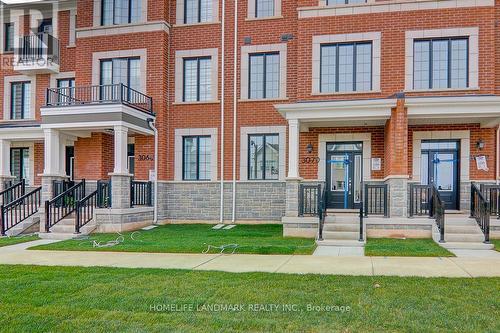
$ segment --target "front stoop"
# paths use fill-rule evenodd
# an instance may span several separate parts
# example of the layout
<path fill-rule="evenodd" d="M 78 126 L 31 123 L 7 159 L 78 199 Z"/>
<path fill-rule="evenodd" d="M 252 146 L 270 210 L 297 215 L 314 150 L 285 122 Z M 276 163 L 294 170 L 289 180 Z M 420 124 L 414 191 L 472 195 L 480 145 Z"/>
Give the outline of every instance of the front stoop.
<path fill-rule="evenodd" d="M 366 241 L 359 241 L 359 216 L 355 214 L 339 214 L 330 215 L 325 217 L 325 221 L 323 227 L 323 240 L 317 240 L 316 242 L 318 246 L 329 246 L 352 247 L 364 247 Z"/>
<path fill-rule="evenodd" d="M 75 233 L 75 218 L 67 218 L 62 220 L 55 225 L 51 228 L 49 233 L 42 232 L 38 234 L 41 239 L 64 240 L 73 239 L 88 235 L 93 232 L 96 228 L 95 219 L 91 221 L 84 226 L 80 229 L 80 233 Z"/>
<path fill-rule="evenodd" d="M 10 237 L 14 237 L 19 235 L 26 234 L 34 233 L 39 231 L 40 218 L 39 214 L 36 214 L 32 216 L 23 221 L 11 229 L 6 232 L 6 235 Z"/>
<path fill-rule="evenodd" d="M 454 215 L 447 215 L 445 219 L 445 243 L 439 243 L 439 233 L 437 228 L 434 224 L 433 231 L 433 239 L 441 246 L 446 249 L 467 250 L 490 250 L 494 248 L 494 244 L 488 244 L 484 243 L 484 235 L 475 220 L 466 215 L 452 214 Z"/>

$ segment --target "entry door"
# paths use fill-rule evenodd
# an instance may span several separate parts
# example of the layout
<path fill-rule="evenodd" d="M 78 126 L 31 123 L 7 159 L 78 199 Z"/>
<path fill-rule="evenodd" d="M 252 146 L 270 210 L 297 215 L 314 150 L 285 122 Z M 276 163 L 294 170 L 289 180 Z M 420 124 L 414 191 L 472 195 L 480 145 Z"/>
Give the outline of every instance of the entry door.
<path fill-rule="evenodd" d="M 441 149 L 437 143 L 429 142 L 430 149 L 422 151 L 422 182 L 425 184 L 435 184 L 445 205 L 446 209 L 454 210 L 458 209 L 458 179 L 459 173 L 458 142 L 440 142 Z"/>
<path fill-rule="evenodd" d="M 72 182 L 74 179 L 74 147 L 72 146 L 67 146 L 66 149 L 65 163 L 66 167 L 66 176 L 67 174 Z"/>
<path fill-rule="evenodd" d="M 30 179 L 30 165 L 29 152 L 29 148 L 11 148 L 10 153 L 11 163 L 10 167 L 11 169 L 11 173 L 15 178 L 15 182 L 19 182 L 24 178 L 27 184 L 31 184 Z"/>
<path fill-rule="evenodd" d="M 358 152 L 336 152 L 327 154 L 327 172 L 326 176 L 327 186 L 327 207 L 337 209 L 352 209 L 359 208 L 361 196 L 362 162 L 362 154 Z"/>

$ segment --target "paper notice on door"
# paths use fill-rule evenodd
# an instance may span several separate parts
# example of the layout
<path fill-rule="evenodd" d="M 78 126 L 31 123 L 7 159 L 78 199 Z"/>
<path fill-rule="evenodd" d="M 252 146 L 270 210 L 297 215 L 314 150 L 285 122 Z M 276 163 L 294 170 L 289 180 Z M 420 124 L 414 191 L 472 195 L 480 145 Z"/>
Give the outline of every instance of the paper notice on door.
<path fill-rule="evenodd" d="M 482 155 L 484 156 L 477 156 L 475 157 L 477 169 L 480 170 L 489 171 L 489 169 L 487 165 L 487 161 L 486 156 Z"/>

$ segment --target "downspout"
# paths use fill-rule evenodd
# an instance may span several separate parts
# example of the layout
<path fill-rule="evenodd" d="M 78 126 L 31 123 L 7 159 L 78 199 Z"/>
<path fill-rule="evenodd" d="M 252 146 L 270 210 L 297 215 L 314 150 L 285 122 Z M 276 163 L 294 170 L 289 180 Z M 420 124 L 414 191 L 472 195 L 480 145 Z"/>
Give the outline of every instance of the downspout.
<path fill-rule="evenodd" d="M 232 177 L 233 181 L 232 188 L 232 223 L 236 222 L 235 221 L 236 213 L 236 166 L 237 150 L 236 146 L 237 138 L 237 83 L 238 53 L 238 0 L 235 0 L 234 19 L 234 54 L 233 77 L 233 150 L 232 173 Z"/>
<path fill-rule="evenodd" d="M 153 196 L 154 203 L 153 201 L 154 210 L 153 225 L 156 225 L 158 222 L 158 199 L 157 201 L 158 195 L 158 165 L 159 161 L 158 150 L 158 131 L 155 125 L 155 120 L 149 117 L 148 122 L 148 123 L 151 128 L 154 132 L 154 177 L 154 198 Z"/>
<path fill-rule="evenodd" d="M 225 119 L 224 115 L 225 87 L 225 0 L 222 0 L 222 4 L 221 33 L 222 34 L 221 39 L 221 78 L 221 131 L 220 138 L 221 136 L 220 153 L 220 222 L 223 223 L 224 219 L 224 123 Z"/>

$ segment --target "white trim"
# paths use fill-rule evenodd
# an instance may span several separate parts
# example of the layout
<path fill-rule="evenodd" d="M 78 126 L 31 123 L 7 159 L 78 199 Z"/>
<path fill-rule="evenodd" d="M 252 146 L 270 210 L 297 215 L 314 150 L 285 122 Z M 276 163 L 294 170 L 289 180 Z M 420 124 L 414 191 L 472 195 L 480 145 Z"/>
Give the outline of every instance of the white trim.
<path fill-rule="evenodd" d="M 69 36 L 68 47 L 72 47 L 76 46 L 76 20 L 77 10 L 72 8 L 69 12 Z"/>
<path fill-rule="evenodd" d="M 240 181 L 259 181 L 257 180 L 248 180 L 248 136 L 254 134 L 279 134 L 279 175 L 278 180 L 275 179 L 271 180 L 259 180 L 261 181 L 284 181 L 286 176 L 286 126 L 260 126 L 256 127 L 240 127 Z"/>
<path fill-rule="evenodd" d="M 406 31 L 405 36 L 405 91 L 413 91 L 414 51 L 414 40 L 421 38 L 432 38 L 455 37 L 469 37 L 469 52 L 468 56 L 469 62 L 469 87 L 466 89 L 479 89 L 479 27 L 464 27 L 462 28 L 438 29 L 424 30 Z M 460 90 L 460 88 L 456 89 L 450 89 L 453 90 Z M 432 91 L 434 89 L 430 89 L 426 91 Z M 443 89 L 435 89 L 439 90 Z"/>
<path fill-rule="evenodd" d="M 241 46 L 241 69 L 240 98 L 244 101 L 249 100 L 248 92 L 249 86 L 249 57 L 251 53 L 272 52 L 279 52 L 280 62 L 280 75 L 279 90 L 280 88 L 278 99 L 286 99 L 287 93 L 287 44 L 283 43 L 278 44 L 270 44 L 246 46 Z M 275 101 L 275 98 L 271 99 Z"/>
<path fill-rule="evenodd" d="M 139 91 L 142 93 L 146 93 L 147 89 L 147 49 L 133 49 L 129 50 L 110 51 L 98 52 L 94 52 L 92 55 L 92 85 L 100 85 L 100 63 L 101 59 L 123 58 L 128 57 L 139 57 L 140 59 L 141 85 Z"/>
<path fill-rule="evenodd" d="M 218 93 L 218 48 L 212 48 L 210 49 L 180 50 L 175 52 L 175 103 L 180 103 L 184 104 L 183 100 L 183 87 L 184 75 L 183 71 L 184 65 L 184 58 L 195 57 L 211 57 L 211 84 L 212 96 L 211 100 L 196 102 L 186 102 L 185 104 L 200 104 L 217 101 Z"/>
<path fill-rule="evenodd" d="M 29 156 L 29 175 L 27 180 L 26 178 L 26 185 L 30 185 L 29 186 L 33 185 L 33 184 L 35 177 L 35 169 L 34 142 L 32 141 L 27 142 L 11 141 L 10 144 L 10 148 L 28 148 Z M 10 151 L 9 153 L 9 161 L 10 159 Z"/>
<path fill-rule="evenodd" d="M 198 25 L 216 23 L 219 21 L 219 0 L 212 0 L 212 20 L 207 22 L 194 23 L 186 24 L 184 22 L 184 16 L 185 0 L 177 0 L 176 3 L 176 26 L 185 26 Z"/>
<path fill-rule="evenodd" d="M 150 32 L 163 31 L 169 35 L 170 29 L 170 25 L 165 21 L 151 21 L 149 22 L 141 23 L 137 23 L 122 25 L 103 26 L 88 28 L 78 28 L 76 31 L 77 38 L 88 38 L 114 35 L 134 33 L 146 33 Z"/>
<path fill-rule="evenodd" d="M 326 181 L 326 148 L 328 142 L 363 142 L 363 148 L 362 155 L 363 163 L 363 181 L 367 181 L 371 180 L 371 160 L 372 156 L 371 141 L 371 133 L 339 133 L 335 134 L 319 134 L 318 139 L 319 155 L 320 161 L 318 165 L 318 179 L 321 181 Z"/>
<path fill-rule="evenodd" d="M 210 135 L 211 139 L 211 181 L 217 181 L 217 174 L 218 170 L 217 163 L 217 140 L 218 142 L 217 133 L 218 132 L 217 128 L 188 128 L 184 129 L 175 129 L 175 155 L 174 162 L 175 166 L 174 171 L 174 180 L 184 182 L 182 173 L 183 167 L 182 163 L 183 161 L 183 136 L 193 136 Z M 186 183 L 190 183 L 192 181 L 185 181 Z"/>
<path fill-rule="evenodd" d="M 312 49 L 312 94 L 339 94 L 339 93 L 322 93 L 320 90 L 321 46 L 323 44 L 350 42 L 372 41 L 372 89 L 368 91 L 356 91 L 353 93 L 371 93 L 380 91 L 381 73 L 381 32 L 368 32 L 366 33 L 340 34 L 334 35 L 323 35 L 313 36 Z M 340 92 L 341 94 L 352 93 L 354 92 Z"/>
<path fill-rule="evenodd" d="M 50 75 L 50 87 L 52 88 L 56 88 L 57 86 L 57 81 L 61 79 L 66 79 L 75 78 L 76 76 L 76 72 L 72 71 L 70 72 L 63 72 L 55 74 Z"/>
<path fill-rule="evenodd" d="M 102 4 L 102 0 L 93 0 L 93 26 L 96 27 L 105 27 L 101 25 L 101 18 L 102 12 L 101 8 Z M 148 6 L 148 0 L 141 0 L 141 16 L 138 23 L 142 23 L 147 22 Z"/>
<path fill-rule="evenodd" d="M 433 0 L 417 0 L 413 1 L 401 0 L 378 1 L 370 0 L 366 3 L 341 5 L 334 5 L 326 6 L 326 0 L 319 0 L 319 6 L 302 7 L 298 8 L 299 19 L 303 19 L 317 17 L 334 16 L 379 13 L 399 12 L 406 11 L 414 11 L 440 9 L 447 9 L 485 7 L 491 7 L 495 5 L 494 0 L 443 0 L 439 1 Z"/>
<path fill-rule="evenodd" d="M 17 82 L 31 82 L 31 94 L 30 107 L 29 114 L 22 120 L 34 120 L 36 117 L 36 77 L 23 75 L 17 75 L 13 76 L 4 76 L 4 94 L 3 113 L 2 119 L 7 120 L 11 120 L 10 116 L 11 112 L 11 84 Z"/>
<path fill-rule="evenodd" d="M 0 140 L 9 140 L 24 141 L 39 140 L 43 140 L 44 138 L 43 130 L 39 127 L 13 127 L 9 128 L 0 128 Z"/>
<path fill-rule="evenodd" d="M 465 181 L 469 181 L 470 155 L 470 130 L 458 130 L 454 131 L 417 131 L 413 132 L 413 160 L 412 181 L 421 182 L 420 174 L 421 160 L 421 141 L 426 140 L 441 139 L 460 140 L 460 176 L 459 183 Z"/>
<path fill-rule="evenodd" d="M 256 13 L 255 11 L 256 5 L 256 1 L 258 0 L 248 0 L 247 20 L 248 18 L 249 20 L 256 19 L 269 19 L 280 18 L 282 14 L 281 2 L 283 1 L 279 0 L 274 0 L 274 14 L 273 16 L 265 17 L 256 17 Z"/>

